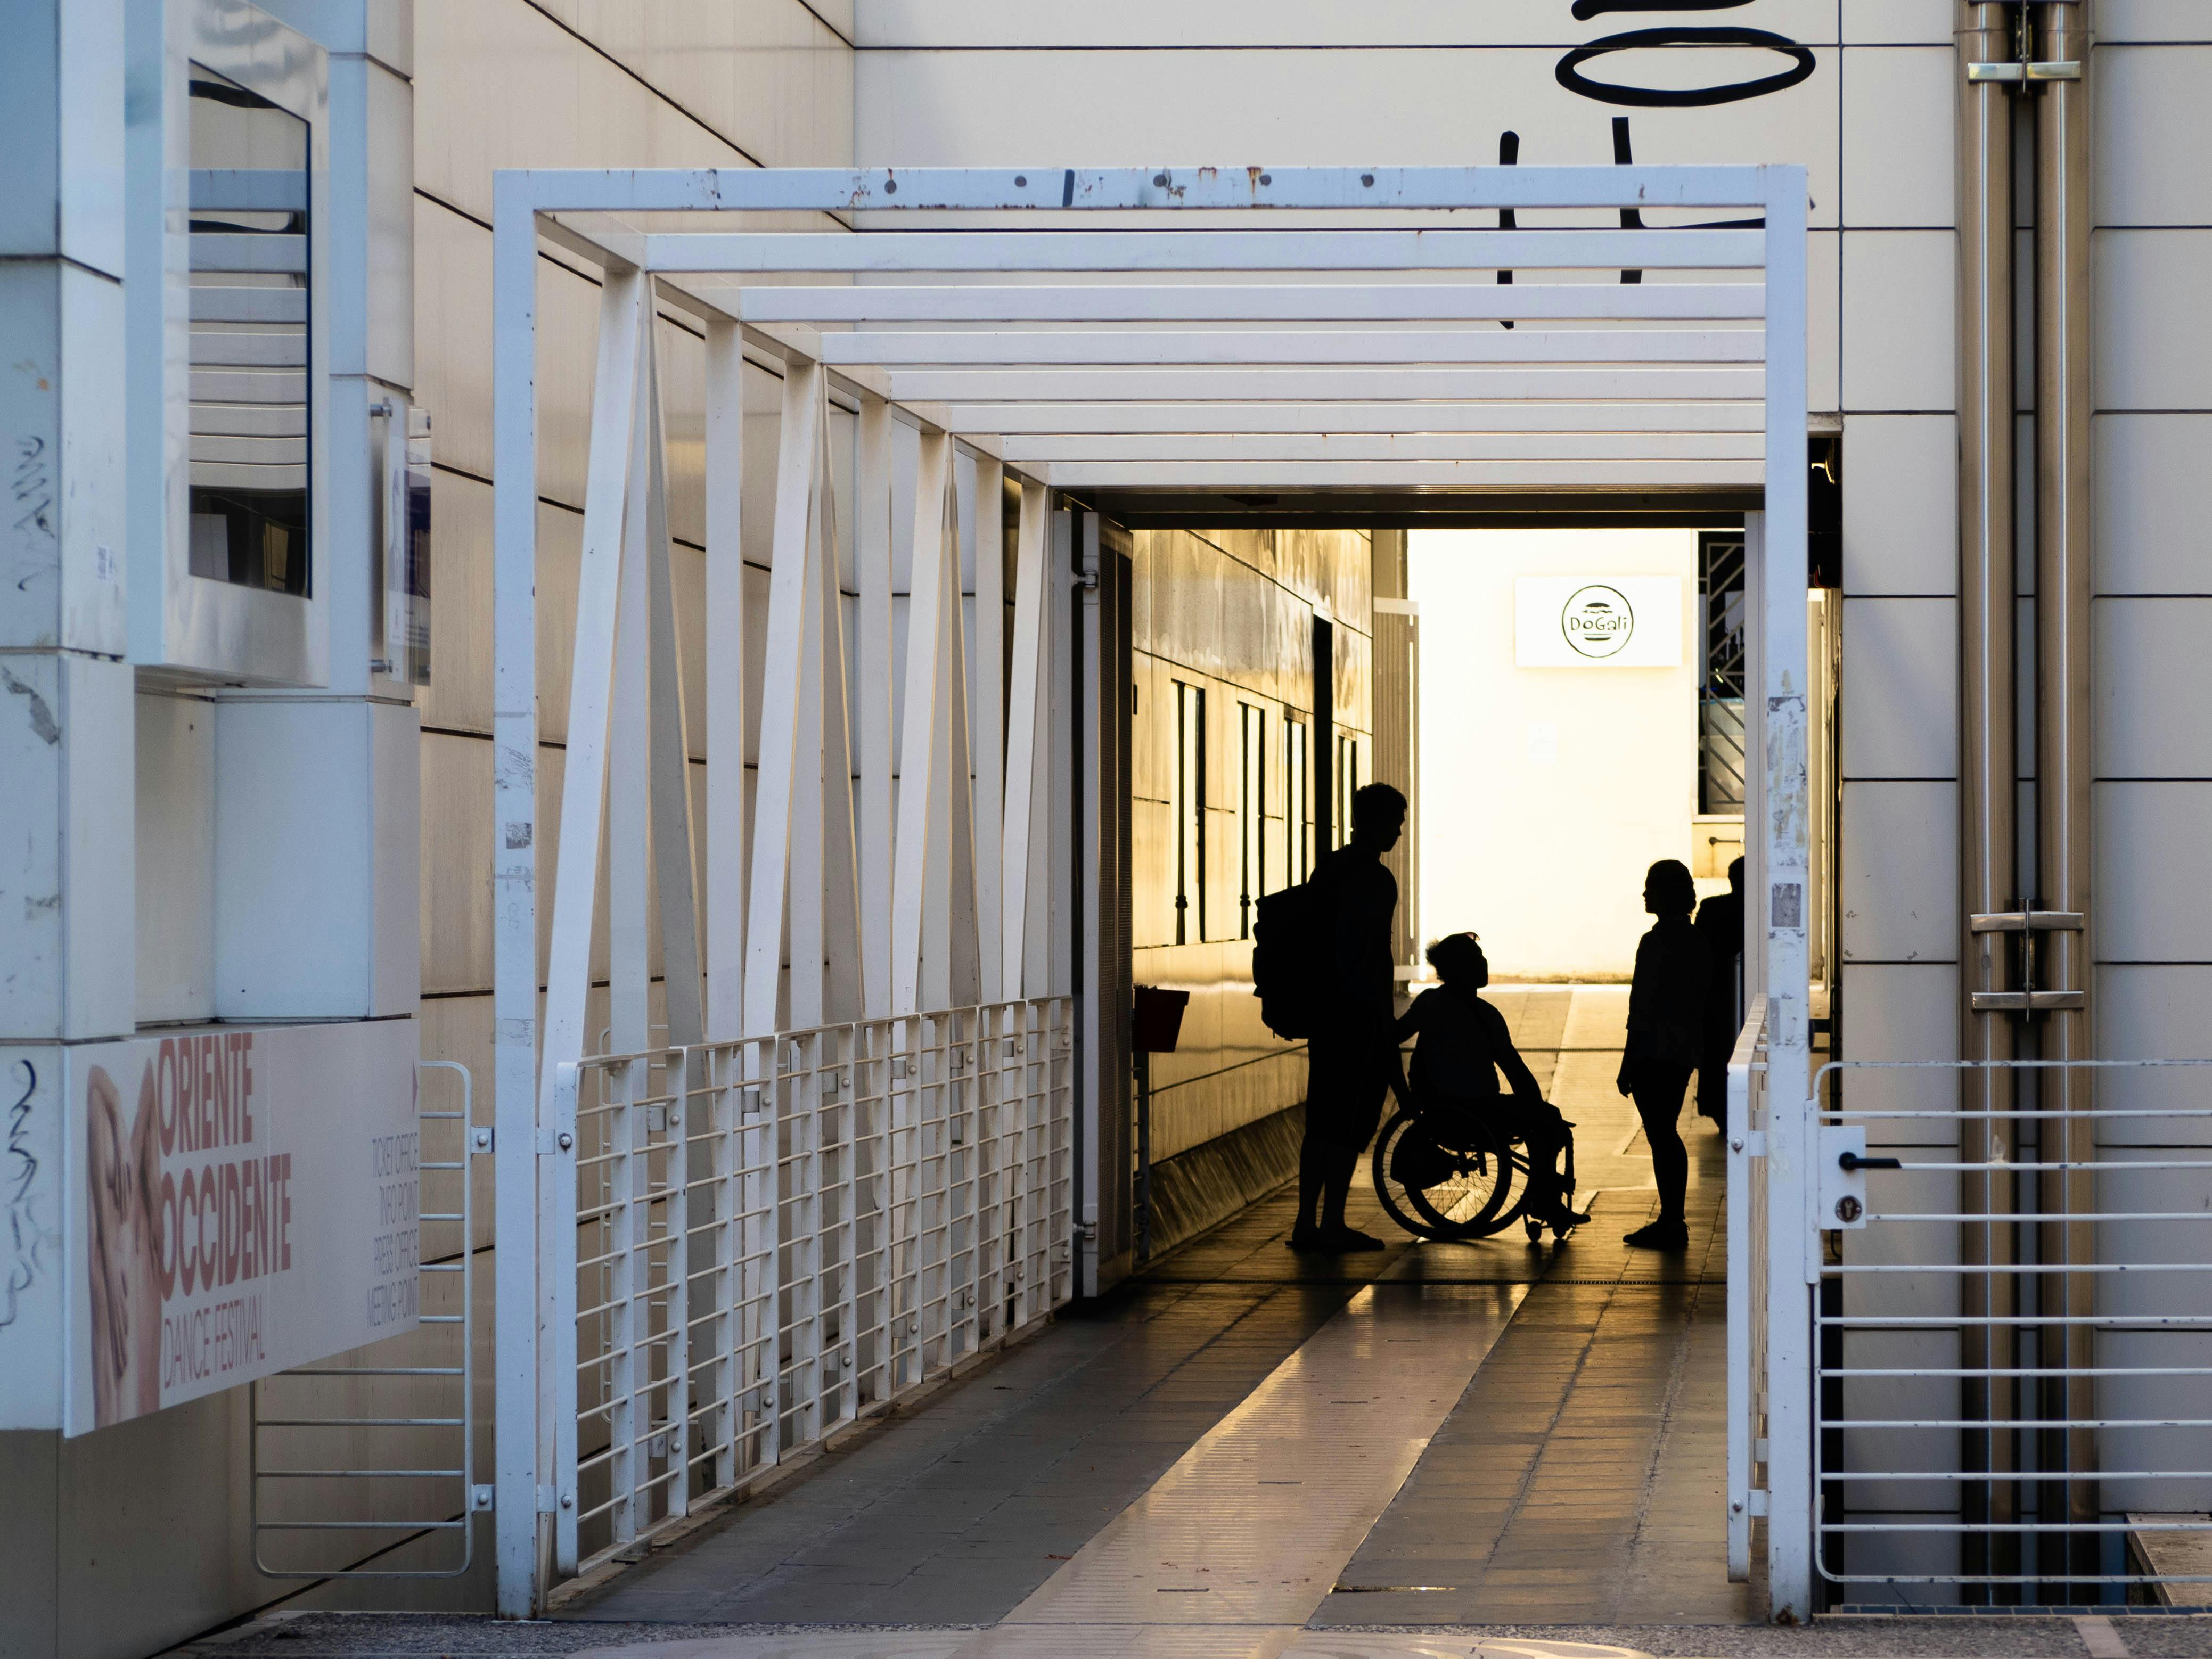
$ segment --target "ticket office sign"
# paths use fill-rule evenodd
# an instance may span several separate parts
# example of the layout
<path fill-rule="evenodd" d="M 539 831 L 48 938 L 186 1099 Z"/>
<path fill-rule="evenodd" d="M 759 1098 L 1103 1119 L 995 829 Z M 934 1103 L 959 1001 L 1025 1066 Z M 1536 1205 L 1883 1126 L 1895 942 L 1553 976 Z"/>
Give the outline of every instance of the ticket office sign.
<path fill-rule="evenodd" d="M 67 1051 L 72 1170 L 64 1177 L 70 1262 L 64 1433 L 80 1435 L 416 1328 L 419 1307 L 419 1138 L 416 1094 L 416 1024 L 407 1019 L 288 1027 L 210 1030 L 82 1047 Z"/>

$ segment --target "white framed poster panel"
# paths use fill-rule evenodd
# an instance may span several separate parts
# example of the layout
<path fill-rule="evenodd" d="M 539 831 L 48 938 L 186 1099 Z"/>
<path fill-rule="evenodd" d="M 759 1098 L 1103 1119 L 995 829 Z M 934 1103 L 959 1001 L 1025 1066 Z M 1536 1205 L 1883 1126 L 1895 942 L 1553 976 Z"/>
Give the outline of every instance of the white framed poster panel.
<path fill-rule="evenodd" d="M 419 1311 L 416 1024 L 406 1019 L 290 1027 L 215 1028 L 69 1048 L 63 1068 L 70 1126 L 64 1185 L 70 1273 L 64 1433 L 76 1436 L 415 1329 Z"/>

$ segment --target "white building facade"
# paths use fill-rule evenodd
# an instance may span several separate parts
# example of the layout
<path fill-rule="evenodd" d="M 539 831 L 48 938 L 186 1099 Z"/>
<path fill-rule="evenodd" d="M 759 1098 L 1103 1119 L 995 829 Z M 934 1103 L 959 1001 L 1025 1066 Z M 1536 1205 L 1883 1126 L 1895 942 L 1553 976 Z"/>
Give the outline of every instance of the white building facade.
<path fill-rule="evenodd" d="M 27 0 L 1 81 L 10 178 L 0 199 L 10 580 L 0 590 L 4 778 L 21 830 L 0 867 L 0 1614 L 10 1653 L 137 1655 L 300 1595 L 298 1604 L 490 1608 L 507 1593 L 495 1544 L 501 1199 L 511 1006 L 558 999 L 560 837 L 605 390 L 605 269 L 554 237 L 539 243 L 536 289 L 534 754 L 502 753 L 495 498 L 495 174 L 504 169 L 1790 165 L 1808 185 L 1806 415 L 1816 488 L 1812 976 L 1825 1054 L 1850 1062 L 2201 1054 L 2212 1004 L 2212 913 L 2193 866 L 2212 825 L 2196 623 L 2212 606 L 2195 471 L 2212 429 L 2212 337 L 2196 301 L 2212 228 L 2203 172 L 2212 19 L 2185 0 L 2035 6 L 2029 58 L 1943 0 L 1749 0 L 1717 18 L 1566 4 L 1108 8 L 911 0 Z M 1557 510 L 1718 529 L 1759 507 L 1756 452 L 1734 474 L 1657 474 L 1606 493 L 1570 471 L 1462 466 L 1363 487 L 1325 513 L 1102 471 L 1061 486 L 1045 463 L 911 424 L 834 380 L 822 406 L 823 458 L 790 449 L 786 362 L 675 302 L 648 313 L 702 1029 L 670 990 L 665 873 L 627 852 L 615 738 L 606 877 L 569 918 L 585 1056 L 889 1015 L 787 974 L 797 938 L 748 929 L 763 709 L 776 705 L 775 571 L 785 549 L 825 536 L 853 707 L 878 686 L 881 731 L 856 724 L 848 818 L 857 939 L 916 687 L 907 629 L 919 591 L 949 596 L 974 886 L 917 898 L 924 981 L 930 955 L 965 921 L 980 960 L 943 943 L 945 1000 L 896 1011 L 1115 994 L 1133 980 L 1194 993 L 1182 1051 L 1156 1066 L 1151 1243 L 1214 1220 L 1293 1157 L 1304 1069 L 1246 994 L 1253 902 L 1340 834 L 1341 785 L 1414 774 L 1403 532 Z M 1849 1269 L 1959 1261 L 1978 1200 L 1891 1206 L 1951 1219 L 1829 1231 L 1808 1259 L 1838 1269 L 1810 1342 L 1830 1369 L 1865 1372 L 1792 1423 L 1854 1470 L 1881 1469 L 1857 1418 L 1921 1421 L 2041 1413 L 1908 1372 L 1984 1372 L 2028 1352 L 1988 1333 L 2045 1305 L 1935 1278 L 1874 1302 Z M 2086 131 L 2077 422 L 2087 450 L 2051 452 L 2036 228 L 2053 222 L 2035 167 L 2054 88 Z M 1066 1294 L 1103 1289 L 1133 1258 L 1120 1039 L 1085 1028 Z M 1017 709 L 1091 732 L 1101 651 L 1122 653 L 1121 832 L 1085 814 L 1048 740 L 1025 763 L 1040 816 L 1027 934 L 994 927 L 1007 903 Z M 276 1491 L 264 1425 L 348 1416 L 422 1420 L 380 1437 L 328 1431 L 365 1470 L 402 1448 L 457 1471 L 430 1506 L 373 1479 L 337 1497 Z M 2123 1078 L 2093 1102 L 2163 1115 L 2066 1125 L 2072 1157 L 2185 1164 L 2204 1144 L 2200 1090 Z M 2197 1207 L 2189 1168 L 2099 1183 L 2107 1221 L 2064 1264 L 2208 1261 L 2157 1216 Z M 2181 1415 L 2199 1338 L 2118 1330 L 2097 1351 L 2106 1417 Z M 1081 610 L 1024 621 L 1024 548 L 1079 565 L 1127 555 L 1126 632 L 1085 642 Z M 501 1009 L 504 787 L 532 790 L 538 973 Z M 1934 1074 L 1846 1079 L 1855 1107 L 1926 1111 L 2087 1109 L 2087 1097 Z M 1836 1527 L 1967 1527 L 1972 1482 L 1825 1485 Z M 1987 1118 L 1864 1124 L 1861 1150 L 1942 1149 L 1978 1170 Z M 2195 1434 L 2125 1430 L 2094 1453 L 2105 1468 L 2203 1469 Z M 2212 1510 L 2203 1481 L 2104 1482 L 2101 1512 Z M 715 970 L 767 960 L 772 1018 L 717 1024 Z M 1821 1535 L 1838 1575 L 1897 1573 L 1911 1534 Z M 1954 1553 L 1905 1601 L 2007 1599 L 1960 1578 L 2036 1570 Z M 1762 39 L 1587 50 L 1632 27 L 1727 25 Z M 2086 1419 L 2071 1335 L 2037 1351 L 2060 1376 L 2057 1416 Z M 944 580 L 927 574 L 928 478 L 950 478 Z M 746 216 L 746 229 L 853 231 L 862 212 Z M 2202 1317 L 2201 1296 L 2130 1303 L 2099 1290 L 2097 1312 Z M 2085 1216 L 2027 1177 L 2004 1212 Z M 337 1549 L 267 1523 L 358 1520 Z M 2057 624 L 2040 585 L 2057 569 L 2086 599 Z M 2071 561 L 2052 564 L 2038 513 L 2065 514 Z M 843 530 L 787 519 L 793 479 Z M 2042 802 L 2075 812 L 2056 871 Z M 1967 64 L 2079 64 L 1968 82 Z M 355 1372 L 267 1386 L 245 1379 L 322 1367 Z"/>

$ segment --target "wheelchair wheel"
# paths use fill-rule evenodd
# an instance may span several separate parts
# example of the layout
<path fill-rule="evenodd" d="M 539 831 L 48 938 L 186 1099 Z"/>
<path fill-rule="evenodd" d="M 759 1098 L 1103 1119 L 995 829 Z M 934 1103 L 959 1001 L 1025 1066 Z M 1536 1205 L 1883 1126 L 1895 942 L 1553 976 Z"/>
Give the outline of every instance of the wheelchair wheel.
<path fill-rule="evenodd" d="M 1522 1206 L 1510 1202 L 1516 1190 L 1526 1200 L 1526 1163 L 1498 1147 L 1486 1127 L 1474 1121 L 1457 1122 L 1439 1133 L 1433 1120 L 1428 1127 L 1449 1158 L 1449 1168 L 1434 1182 L 1423 1188 L 1404 1185 L 1391 1176 L 1390 1168 L 1398 1144 L 1417 1119 L 1401 1109 L 1387 1122 L 1376 1140 L 1371 1173 L 1379 1202 L 1398 1224 L 1417 1236 L 1442 1240 L 1461 1240 L 1486 1237 L 1509 1224 Z"/>

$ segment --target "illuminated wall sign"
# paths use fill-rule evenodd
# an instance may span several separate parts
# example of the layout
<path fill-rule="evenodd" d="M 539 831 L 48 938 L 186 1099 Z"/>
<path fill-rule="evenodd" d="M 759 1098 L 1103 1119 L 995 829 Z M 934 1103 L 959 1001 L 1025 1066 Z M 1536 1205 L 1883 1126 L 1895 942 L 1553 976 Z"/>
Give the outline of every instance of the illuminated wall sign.
<path fill-rule="evenodd" d="M 69 1048 L 64 1084 L 73 1110 L 64 1183 L 69 1265 L 65 1434 L 105 1427 L 415 1328 L 418 1319 L 417 1028 L 411 1019 L 310 1026 L 213 1030 Z"/>
<path fill-rule="evenodd" d="M 1580 575 L 1517 578 L 1515 584 L 1516 667 L 1528 668 L 1676 668 L 1683 664 L 1683 581 L 1676 577 Z"/>

